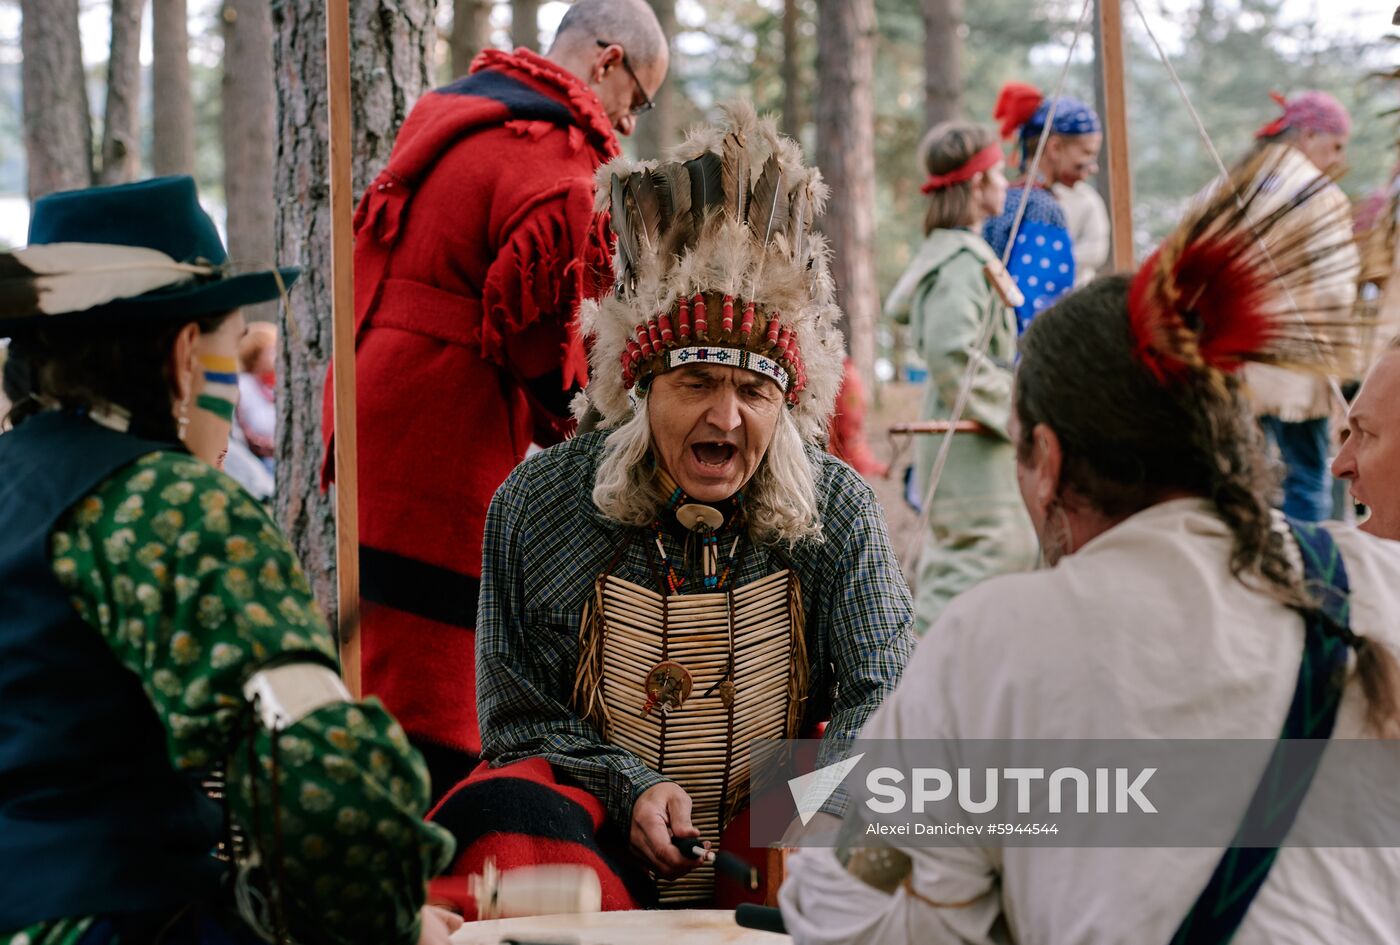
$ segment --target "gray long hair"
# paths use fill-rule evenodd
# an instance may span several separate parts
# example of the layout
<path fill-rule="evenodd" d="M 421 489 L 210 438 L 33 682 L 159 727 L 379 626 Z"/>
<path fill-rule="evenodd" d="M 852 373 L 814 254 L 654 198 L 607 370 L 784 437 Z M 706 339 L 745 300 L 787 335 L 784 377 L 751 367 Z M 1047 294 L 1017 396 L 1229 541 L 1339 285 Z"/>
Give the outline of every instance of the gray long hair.
<path fill-rule="evenodd" d="M 793 544 L 804 539 L 820 540 L 822 532 L 817 506 L 815 472 L 796 425 L 786 409 L 782 409 L 770 445 L 757 470 L 744 489 L 745 509 L 751 535 L 760 542 Z M 658 486 L 649 457 L 651 450 L 651 436 L 646 398 L 640 398 L 632 418 L 608 434 L 592 495 L 595 505 L 607 517 L 630 526 L 647 526 L 657 519 L 667 499 Z"/>

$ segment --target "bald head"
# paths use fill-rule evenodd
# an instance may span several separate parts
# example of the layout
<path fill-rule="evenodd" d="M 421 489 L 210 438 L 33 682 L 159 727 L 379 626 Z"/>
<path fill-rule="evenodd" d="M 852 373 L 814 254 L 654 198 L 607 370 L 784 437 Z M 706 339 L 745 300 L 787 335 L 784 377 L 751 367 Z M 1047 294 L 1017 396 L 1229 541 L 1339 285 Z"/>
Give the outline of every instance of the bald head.
<path fill-rule="evenodd" d="M 597 39 L 623 46 L 634 69 L 663 62 L 668 58 L 668 42 L 650 5 L 644 0 L 576 0 L 561 20 L 549 57 L 554 60 L 556 53 L 570 47 L 580 47 L 586 50 L 595 49 Z"/>
<path fill-rule="evenodd" d="M 665 77 L 669 63 L 669 44 L 654 13 L 646 0 L 576 0 L 562 19 L 548 58 L 577 76 L 595 92 L 614 128 L 622 135 L 630 134 L 639 115 L 646 110 Z"/>

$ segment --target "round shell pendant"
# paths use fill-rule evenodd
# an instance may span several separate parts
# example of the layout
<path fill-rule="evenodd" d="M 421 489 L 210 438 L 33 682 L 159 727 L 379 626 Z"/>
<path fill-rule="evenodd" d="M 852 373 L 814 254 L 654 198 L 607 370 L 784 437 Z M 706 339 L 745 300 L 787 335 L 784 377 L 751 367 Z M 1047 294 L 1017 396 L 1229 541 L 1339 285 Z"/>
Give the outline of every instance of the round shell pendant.
<path fill-rule="evenodd" d="M 693 531 L 703 526 L 712 531 L 717 531 L 724 523 L 724 515 L 713 507 L 694 503 L 682 505 L 675 510 L 676 519 L 685 527 Z"/>

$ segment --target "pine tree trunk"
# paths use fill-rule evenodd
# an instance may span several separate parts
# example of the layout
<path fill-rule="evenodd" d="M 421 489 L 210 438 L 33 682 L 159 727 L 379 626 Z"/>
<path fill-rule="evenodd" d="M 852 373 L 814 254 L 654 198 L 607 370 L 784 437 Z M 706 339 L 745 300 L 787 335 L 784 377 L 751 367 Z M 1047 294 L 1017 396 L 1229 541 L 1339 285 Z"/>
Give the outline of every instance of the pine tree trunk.
<path fill-rule="evenodd" d="M 815 114 L 818 164 L 832 191 L 821 229 L 830 238 L 838 300 L 844 312 L 843 328 L 848 352 L 870 391 L 873 387 L 874 333 L 878 302 L 874 250 L 875 158 L 874 139 L 873 58 L 876 27 L 874 0 L 818 0 L 819 39 L 817 63 L 818 83 Z"/>
<path fill-rule="evenodd" d="M 224 186 L 227 211 L 227 231 L 229 256 L 239 270 L 266 269 L 275 262 L 275 227 L 276 205 L 271 185 L 275 172 L 276 89 L 274 83 L 272 16 L 267 0 L 225 0 L 222 13 L 224 49 L 221 101 L 221 132 L 224 160 Z M 278 303 L 272 302 L 245 309 L 246 318 L 276 320 Z"/>
<path fill-rule="evenodd" d="M 962 38 L 960 34 L 964 17 L 964 0 L 923 0 L 923 17 L 925 29 L 925 113 L 926 129 L 961 115 L 962 84 Z"/>
<path fill-rule="evenodd" d="M 325 0 L 283 0 L 273 8 L 278 102 L 278 149 L 274 192 L 278 205 L 277 242 L 281 264 L 302 266 L 305 272 L 293 290 L 278 359 L 277 517 L 302 559 L 319 601 L 334 625 L 336 596 L 333 503 L 320 489 L 322 390 L 332 349 L 328 125 Z M 386 165 L 395 137 L 411 106 L 432 83 L 432 45 L 436 38 L 433 0 L 398 0 L 394 16 L 383 16 L 379 0 L 350 0 L 354 196 Z"/>
<path fill-rule="evenodd" d="M 189 44 L 186 0 L 152 0 L 153 22 L 153 167 L 157 175 L 192 174 L 194 169 L 194 115 L 188 54 Z"/>
<path fill-rule="evenodd" d="M 664 150 L 676 143 L 676 117 L 673 91 L 675 80 L 674 70 L 661 85 L 654 96 L 655 109 L 639 117 L 634 135 L 637 156 L 642 159 L 658 158 Z M 664 34 L 672 43 L 672 61 L 674 62 L 674 36 L 676 32 L 675 0 L 648 0 L 657 17 Z"/>
<path fill-rule="evenodd" d="M 24 131 L 28 178 L 27 187 L 30 200 L 54 191 L 87 187 L 92 183 L 92 132 L 79 39 L 78 0 L 22 0 L 21 34 Z"/>
<path fill-rule="evenodd" d="M 526 47 L 532 50 L 538 50 L 539 45 L 538 24 L 539 0 L 512 0 L 511 40 L 514 47 Z"/>
<path fill-rule="evenodd" d="M 491 45 L 491 34 L 490 17 L 495 0 L 453 0 L 453 22 L 450 37 L 451 67 L 454 78 L 466 75 L 473 60 L 478 53 Z"/>
<path fill-rule="evenodd" d="M 112 0 L 111 17 L 111 41 L 107 75 L 107 86 L 99 181 L 105 185 L 134 181 L 140 174 L 139 110 L 140 90 L 140 42 L 145 0 Z"/>
<path fill-rule="evenodd" d="M 799 140 L 803 123 L 800 72 L 801 58 L 798 33 L 800 18 L 798 0 L 784 0 L 782 24 L 783 48 L 783 60 L 781 70 L 783 86 L 783 104 L 782 127 L 784 134 Z"/>

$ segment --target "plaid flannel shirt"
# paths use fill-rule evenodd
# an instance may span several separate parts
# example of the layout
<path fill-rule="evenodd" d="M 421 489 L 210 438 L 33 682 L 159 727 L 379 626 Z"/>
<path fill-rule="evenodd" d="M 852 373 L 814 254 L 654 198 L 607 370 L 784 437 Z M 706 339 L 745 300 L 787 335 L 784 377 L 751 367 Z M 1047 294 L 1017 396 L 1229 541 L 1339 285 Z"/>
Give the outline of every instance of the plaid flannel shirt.
<path fill-rule="evenodd" d="M 645 587 L 659 586 L 654 531 L 624 526 L 603 516 L 592 503 L 591 493 L 606 434 L 590 432 L 547 450 L 519 465 L 494 496 L 486 519 L 477 636 L 477 692 L 484 758 L 496 766 L 540 756 L 602 799 L 613 821 L 626 830 L 636 796 L 665 779 L 630 752 L 607 742 L 571 709 L 579 652 L 579 622 L 595 580 L 612 563 L 612 574 Z M 804 727 L 830 716 L 818 759 L 822 765 L 839 759 L 872 712 L 894 688 L 912 650 L 910 596 L 889 543 L 883 513 L 869 487 L 846 464 L 812 449 L 824 538 L 780 551 L 753 544 L 740 554 L 732 584 L 737 587 L 790 565 L 801 581 L 812 677 Z M 681 561 L 683 548 L 671 535 L 663 533 L 668 557 Z"/>

